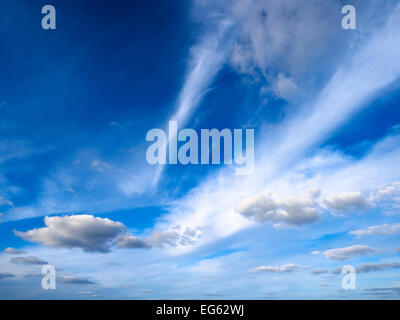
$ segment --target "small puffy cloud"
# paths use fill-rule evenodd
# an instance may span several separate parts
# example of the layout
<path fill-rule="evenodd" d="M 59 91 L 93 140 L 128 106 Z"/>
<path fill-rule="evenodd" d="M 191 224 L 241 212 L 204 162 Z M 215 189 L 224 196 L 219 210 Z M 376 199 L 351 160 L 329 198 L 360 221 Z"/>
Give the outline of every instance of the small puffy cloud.
<path fill-rule="evenodd" d="M 30 256 L 26 257 L 17 257 L 11 258 L 9 262 L 14 264 L 27 265 L 44 265 L 48 264 L 48 262 L 33 256 Z"/>
<path fill-rule="evenodd" d="M 13 274 L 0 272 L 0 280 L 8 278 L 11 278 L 15 276 Z"/>
<path fill-rule="evenodd" d="M 381 252 L 381 250 L 373 248 L 363 245 L 354 245 L 348 247 L 342 248 L 338 248 L 327 250 L 322 252 L 318 251 L 313 251 L 312 254 L 317 255 L 323 254 L 327 259 L 336 260 L 345 260 L 352 257 L 367 255 L 376 254 L 380 252 Z"/>
<path fill-rule="evenodd" d="M 341 193 L 335 194 L 328 197 L 323 200 L 328 209 L 332 209 L 338 211 L 342 211 L 344 212 L 354 210 L 364 209 L 368 206 L 368 202 L 364 197 L 361 192 L 343 192 Z"/>
<path fill-rule="evenodd" d="M 16 249 L 11 247 L 9 247 L 5 249 L 4 252 L 10 254 L 14 255 L 18 255 L 26 253 L 25 251 Z"/>
<path fill-rule="evenodd" d="M 310 267 L 306 266 L 303 266 L 297 265 L 290 263 L 291 264 L 286 264 L 279 266 L 259 266 L 251 270 L 251 272 L 256 273 L 268 272 L 273 273 L 287 273 L 295 271 L 299 269 L 306 269 Z"/>
<path fill-rule="evenodd" d="M 88 252 L 109 252 L 114 239 L 120 234 L 124 232 L 126 228 L 122 223 L 113 221 L 106 218 L 100 218 L 89 215 L 71 215 L 73 216 L 51 217 L 45 217 L 44 221 L 46 226 L 43 228 L 33 229 L 26 232 L 14 231 L 15 234 L 27 241 L 38 243 L 48 246 L 60 248 L 80 248 Z"/>
<path fill-rule="evenodd" d="M 400 263 L 366 263 L 361 265 L 356 268 L 357 273 L 366 273 L 373 272 L 384 271 L 390 269 L 400 269 Z"/>
<path fill-rule="evenodd" d="M 397 212 L 400 206 L 400 182 L 395 182 L 390 185 L 379 188 L 376 192 L 371 192 L 370 197 L 372 203 L 376 206 L 380 206 L 384 209 L 384 213 L 393 214 Z"/>
<path fill-rule="evenodd" d="M 374 197 L 374 199 L 378 201 L 378 202 L 381 201 L 394 200 L 392 199 L 399 195 L 400 195 L 400 182 L 396 182 L 391 185 L 381 188 L 377 191 Z"/>
<path fill-rule="evenodd" d="M 65 275 L 57 278 L 57 281 L 61 283 L 68 284 L 84 284 L 82 285 L 96 284 L 96 283 L 88 279 L 70 275 Z"/>
<path fill-rule="evenodd" d="M 313 190 L 302 196 L 292 196 L 276 200 L 268 196 L 258 196 L 245 199 L 238 203 L 235 210 L 245 217 L 258 222 L 265 222 L 269 221 L 277 223 L 285 223 L 293 225 L 301 225 L 311 223 L 319 219 L 319 214 L 317 209 L 318 205 L 316 199 L 320 193 L 315 190 Z"/>
<path fill-rule="evenodd" d="M 375 226 L 371 226 L 365 229 L 362 229 L 351 231 L 349 233 L 356 236 L 358 238 L 360 238 L 364 236 L 375 235 L 379 235 L 384 236 L 393 235 L 399 233 L 400 233 L 400 223 L 390 224 L 386 224 Z"/>
<path fill-rule="evenodd" d="M 280 98 L 287 100 L 289 100 L 294 97 L 298 90 L 298 88 L 296 84 L 292 78 L 284 76 L 286 75 L 279 73 L 276 80 L 272 87 L 272 89 L 275 95 Z"/>

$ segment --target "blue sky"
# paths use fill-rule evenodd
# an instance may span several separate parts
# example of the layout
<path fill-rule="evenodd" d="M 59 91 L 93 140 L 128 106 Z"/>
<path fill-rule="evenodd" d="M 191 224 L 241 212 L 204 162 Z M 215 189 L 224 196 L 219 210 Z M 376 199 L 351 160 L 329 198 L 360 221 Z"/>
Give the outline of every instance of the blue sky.
<path fill-rule="evenodd" d="M 40 299 L 397 299 L 400 293 L 400 107 L 400 6 L 396 0 L 350 0 L 357 13 L 357 30 L 343 30 L 341 25 L 343 1 L 198 0 L 188 1 L 51 1 L 57 12 L 57 30 L 41 29 L 41 9 L 48 1 L 3 0 L 0 6 L 0 213 L 0 298 Z M 146 133 L 153 128 L 167 128 L 169 119 L 178 121 L 179 128 L 208 129 L 255 129 L 255 167 L 252 175 L 236 176 L 233 165 L 180 165 L 152 166 L 146 162 Z M 46 263 L 57 267 L 57 290 L 42 290 L 41 269 Z M 344 291 L 341 286 L 343 275 L 336 270 L 348 264 L 357 268 L 357 289 Z"/>

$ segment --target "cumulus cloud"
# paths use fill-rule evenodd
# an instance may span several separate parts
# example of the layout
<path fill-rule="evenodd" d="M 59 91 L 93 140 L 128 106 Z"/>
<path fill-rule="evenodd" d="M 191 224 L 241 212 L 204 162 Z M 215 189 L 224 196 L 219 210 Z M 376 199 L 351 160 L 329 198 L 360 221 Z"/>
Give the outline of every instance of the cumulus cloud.
<path fill-rule="evenodd" d="M 361 192 L 343 192 L 335 194 L 328 197 L 323 200 L 328 209 L 333 209 L 333 210 L 346 212 L 347 211 L 365 209 L 368 205 L 368 201 L 364 197 Z"/>
<path fill-rule="evenodd" d="M 322 252 L 318 251 L 313 251 L 312 254 L 314 255 L 318 255 L 323 254 L 327 259 L 336 260 L 345 260 L 349 258 L 354 257 L 366 255 L 376 254 L 381 252 L 381 250 L 373 248 L 363 245 L 355 245 L 347 247 L 331 249 Z"/>
<path fill-rule="evenodd" d="M 26 232 L 15 231 L 15 234 L 27 241 L 38 243 L 48 246 L 60 248 L 80 248 L 88 252 L 108 252 L 114 239 L 127 229 L 122 223 L 113 221 L 106 218 L 100 218 L 89 215 L 72 215 L 74 216 L 52 217 L 45 217 L 44 221 L 46 226 L 43 228 L 33 229 Z"/>
<path fill-rule="evenodd" d="M 25 251 L 16 249 L 11 247 L 9 247 L 5 249 L 4 252 L 10 254 L 14 255 L 18 255 L 26 253 Z"/>
<path fill-rule="evenodd" d="M 384 236 L 393 235 L 399 233 L 400 233 L 400 223 L 396 223 L 391 225 L 387 224 L 379 225 L 375 226 L 371 226 L 365 229 L 360 229 L 348 232 L 351 234 L 354 235 L 358 238 L 371 235 L 379 235 Z"/>
<path fill-rule="evenodd" d="M 14 231 L 16 235 L 28 241 L 42 244 L 48 246 L 59 248 L 80 248 L 87 252 L 100 252 L 105 253 L 110 251 L 112 247 L 139 249 L 158 247 L 193 244 L 199 231 L 189 228 L 180 229 L 177 225 L 174 230 L 160 231 L 153 231 L 150 236 L 141 239 L 127 232 L 127 228 L 120 222 L 116 222 L 106 218 L 101 218 L 90 215 L 73 215 L 71 216 L 45 217 L 45 223 L 46 227 L 30 230 L 26 232 Z"/>
<path fill-rule="evenodd" d="M 258 273 L 262 272 L 281 273 L 287 273 L 295 271 L 299 269 L 306 269 L 310 267 L 306 266 L 296 265 L 291 263 L 290 264 L 286 264 L 279 266 L 259 266 L 251 270 L 251 272 Z"/>
<path fill-rule="evenodd" d="M 245 199 L 239 202 L 236 207 L 237 212 L 238 212 L 245 217 L 258 222 L 265 222 L 270 221 L 278 223 L 285 223 L 295 225 L 301 225 L 311 223 L 319 219 L 319 214 L 317 209 L 318 205 L 315 198 L 319 195 L 319 191 L 310 191 L 305 195 L 297 197 L 293 196 L 283 198 L 276 200 L 269 196 L 258 196 Z"/>
<path fill-rule="evenodd" d="M 29 256 L 27 257 L 15 257 L 10 259 L 10 263 L 16 264 L 27 265 L 44 265 L 48 264 L 48 262 L 38 258 L 34 256 Z"/>

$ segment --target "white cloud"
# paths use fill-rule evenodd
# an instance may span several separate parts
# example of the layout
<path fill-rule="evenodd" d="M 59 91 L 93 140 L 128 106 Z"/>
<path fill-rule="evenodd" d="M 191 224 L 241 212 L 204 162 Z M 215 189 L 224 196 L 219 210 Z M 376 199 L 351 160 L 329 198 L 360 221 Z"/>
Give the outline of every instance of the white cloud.
<path fill-rule="evenodd" d="M 141 248 L 162 247 L 169 246 L 174 247 L 178 245 L 186 246 L 187 245 L 194 245 L 196 237 L 198 233 L 196 230 L 187 229 L 182 231 L 179 230 L 179 228 L 173 228 L 176 230 L 164 231 L 153 231 L 150 236 L 140 239 L 136 237 L 129 234 L 122 234 L 117 237 L 116 241 L 116 245 L 122 248 Z"/>
<path fill-rule="evenodd" d="M 272 221 L 278 223 L 282 222 L 294 225 L 299 225 L 311 223 L 319 219 L 319 215 L 317 209 L 317 203 L 315 199 L 317 194 L 310 193 L 299 197 L 292 196 L 283 198 L 276 200 L 273 199 L 269 196 L 260 196 L 248 198 L 241 201 L 237 204 L 236 209 L 240 214 L 250 219 L 260 222 Z"/>
<path fill-rule="evenodd" d="M 323 254 L 327 259 L 336 260 L 344 260 L 348 259 L 352 257 L 356 257 L 366 255 L 376 254 L 381 252 L 382 250 L 377 249 L 368 247 L 369 246 L 361 245 L 355 245 L 351 246 L 342 248 L 337 248 L 324 251 L 323 252 L 315 251 L 311 254 L 319 255 L 317 254 Z"/>
<path fill-rule="evenodd" d="M 292 78 L 288 77 L 287 78 L 284 74 L 280 73 L 277 78 L 275 82 L 273 84 L 272 89 L 275 95 L 280 98 L 287 100 L 289 100 L 295 96 L 298 90 L 298 88 L 296 84 Z"/>
<path fill-rule="evenodd" d="M 358 238 L 360 238 L 364 236 L 375 235 L 383 235 L 381 236 L 393 235 L 399 233 L 400 233 L 400 223 L 396 223 L 391 225 L 387 224 L 374 226 L 371 226 L 365 229 L 362 229 L 351 231 L 349 233 L 356 236 Z"/>
<path fill-rule="evenodd" d="M 5 249 L 4 252 L 9 254 L 18 255 L 26 253 L 25 251 L 16 249 L 11 247 L 9 247 Z"/>
<path fill-rule="evenodd" d="M 295 271 L 301 269 L 305 269 L 309 268 L 308 266 L 294 265 L 296 264 L 288 263 L 290 264 L 286 264 L 279 266 L 259 266 L 251 270 L 251 272 L 258 273 L 264 272 L 281 273 L 287 273 Z"/>
<path fill-rule="evenodd" d="M 400 202 L 400 182 L 394 182 L 393 184 L 380 188 L 373 196 L 372 194 L 372 199 L 378 201 L 376 202 L 380 202 L 387 201 L 385 202 L 395 201 Z"/>
<path fill-rule="evenodd" d="M 323 200 L 326 206 L 330 209 L 347 212 L 348 211 L 365 209 L 368 205 L 368 201 L 364 197 L 361 192 L 340 192 L 342 193 L 335 194 L 328 197 Z"/>
<path fill-rule="evenodd" d="M 46 226 L 43 228 L 33 229 L 26 232 L 15 231 L 15 234 L 27 241 L 39 243 L 48 246 L 63 248 L 80 248 L 86 251 L 108 252 L 115 237 L 124 232 L 126 228 L 122 223 L 89 215 L 72 215 L 74 216 L 52 217 L 45 217 L 44 221 Z"/>
<path fill-rule="evenodd" d="M 191 48 L 191 54 L 190 61 L 185 81 L 180 91 L 177 99 L 174 113 L 171 115 L 170 120 L 178 121 L 178 126 L 183 127 L 190 118 L 191 114 L 195 111 L 207 91 L 209 86 L 212 82 L 225 62 L 228 53 L 230 49 L 230 41 L 227 35 L 232 26 L 230 18 L 222 18 L 217 20 L 214 31 L 204 34 L 198 44 Z M 155 185 L 159 181 L 165 166 L 159 166 L 154 179 Z M 168 137 L 171 139 L 174 137 Z"/>
<path fill-rule="evenodd" d="M 154 231 L 147 237 L 140 239 L 128 233 L 126 227 L 120 222 L 116 222 L 106 218 L 101 218 L 90 215 L 73 215 L 69 216 L 44 217 L 46 227 L 30 230 L 26 232 L 14 231 L 15 235 L 20 237 L 27 241 L 43 244 L 42 245 L 59 248 L 79 248 L 89 252 L 101 252 L 105 253 L 110 251 L 112 247 L 139 249 L 170 246 L 174 247 L 178 245 L 193 245 L 200 234 L 198 230 L 187 228 L 181 228 L 175 225 L 172 230 L 162 231 Z"/>
<path fill-rule="evenodd" d="M 231 15 L 237 25 L 238 33 L 232 61 L 241 72 L 252 73 L 256 67 L 267 73 L 268 69 L 276 68 L 293 73 L 305 71 L 307 67 L 312 67 L 311 63 L 319 58 L 323 54 L 330 54 L 334 49 L 331 42 L 338 31 L 331 27 L 337 20 L 335 13 L 339 12 L 338 4 L 333 1 L 323 2 L 313 0 L 305 2 L 289 0 L 279 1 L 271 1 L 238 0 L 223 3 L 225 10 L 231 6 Z M 330 52 L 326 48 L 333 48 Z"/>

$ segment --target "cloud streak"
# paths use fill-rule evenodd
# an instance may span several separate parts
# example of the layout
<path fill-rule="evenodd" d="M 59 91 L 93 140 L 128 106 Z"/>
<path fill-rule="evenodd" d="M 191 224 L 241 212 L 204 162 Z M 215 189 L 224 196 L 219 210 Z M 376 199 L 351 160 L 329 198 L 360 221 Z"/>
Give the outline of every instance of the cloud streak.
<path fill-rule="evenodd" d="M 17 257 L 11 258 L 9 262 L 13 264 L 28 265 L 47 265 L 48 263 L 48 262 L 34 256 L 30 256 L 26 257 Z"/>
<path fill-rule="evenodd" d="M 367 236 L 375 235 L 386 236 L 394 235 L 400 233 L 400 223 L 396 223 L 391 225 L 387 224 L 379 225 L 375 226 L 371 226 L 365 229 L 360 229 L 352 231 L 348 233 L 357 237 L 355 238 L 361 238 Z"/>
<path fill-rule="evenodd" d="M 290 273 L 298 270 L 310 268 L 307 266 L 303 266 L 290 263 L 289 264 L 285 264 L 280 266 L 259 266 L 251 270 L 251 272 L 256 273 Z"/>
<path fill-rule="evenodd" d="M 317 255 L 324 255 L 327 259 L 334 260 L 345 260 L 354 257 L 362 256 L 367 255 L 377 254 L 382 252 L 383 251 L 378 249 L 367 247 L 369 246 L 361 245 L 352 245 L 352 246 L 341 248 L 330 249 L 322 252 L 318 251 L 314 251 L 310 254 Z"/>

